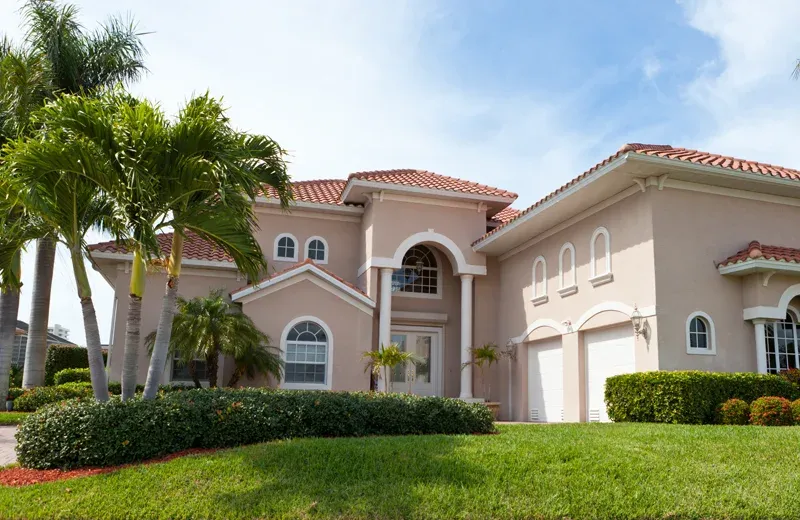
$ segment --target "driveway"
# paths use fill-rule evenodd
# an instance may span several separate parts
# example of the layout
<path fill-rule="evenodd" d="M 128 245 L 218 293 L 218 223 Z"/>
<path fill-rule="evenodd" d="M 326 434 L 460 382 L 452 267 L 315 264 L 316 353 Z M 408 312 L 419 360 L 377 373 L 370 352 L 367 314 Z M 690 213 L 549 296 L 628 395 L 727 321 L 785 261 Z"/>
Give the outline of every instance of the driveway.
<path fill-rule="evenodd" d="M 16 445 L 16 441 L 14 437 L 16 430 L 16 426 L 0 426 L 0 466 L 7 465 L 16 462 L 16 454 L 14 449 Z"/>

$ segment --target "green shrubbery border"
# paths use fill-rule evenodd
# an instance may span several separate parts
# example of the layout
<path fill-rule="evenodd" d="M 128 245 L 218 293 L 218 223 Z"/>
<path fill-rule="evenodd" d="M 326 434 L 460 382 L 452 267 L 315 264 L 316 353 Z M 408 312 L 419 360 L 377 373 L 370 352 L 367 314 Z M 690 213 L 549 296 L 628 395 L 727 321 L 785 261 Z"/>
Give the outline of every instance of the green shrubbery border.
<path fill-rule="evenodd" d="M 48 346 L 45 362 L 45 386 L 51 386 L 55 384 L 55 374 L 62 370 L 70 368 L 88 368 L 88 349 L 75 345 L 56 344 Z M 107 353 L 103 351 L 103 358 L 105 364 L 107 361 Z"/>
<path fill-rule="evenodd" d="M 738 398 L 749 403 L 763 396 L 775 396 L 794 399 L 800 396 L 797 386 L 777 375 L 749 373 L 729 373 L 694 371 L 654 371 L 627 374 L 610 377 L 606 380 L 605 398 L 609 417 L 616 422 L 650 422 L 696 424 L 717 423 L 717 410 L 719 405 L 732 398 Z"/>

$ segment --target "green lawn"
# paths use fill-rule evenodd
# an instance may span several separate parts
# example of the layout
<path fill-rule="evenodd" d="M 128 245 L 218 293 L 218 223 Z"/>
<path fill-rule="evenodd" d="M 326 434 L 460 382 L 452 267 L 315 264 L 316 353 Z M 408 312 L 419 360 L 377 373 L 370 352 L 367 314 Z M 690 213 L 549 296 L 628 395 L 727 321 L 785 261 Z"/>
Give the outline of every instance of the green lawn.
<path fill-rule="evenodd" d="M 617 424 L 585 425 L 501 426 L 499 435 L 479 436 L 382 437 L 355 439 L 309 439 L 257 445 L 86 478 L 15 489 L 0 488 L 0 518 L 386 518 L 755 518 L 800 517 L 800 427 L 780 428 Z"/>
<path fill-rule="evenodd" d="M 0 426 L 5 425 L 16 425 L 20 423 L 23 419 L 30 414 L 26 412 L 0 412 Z"/>

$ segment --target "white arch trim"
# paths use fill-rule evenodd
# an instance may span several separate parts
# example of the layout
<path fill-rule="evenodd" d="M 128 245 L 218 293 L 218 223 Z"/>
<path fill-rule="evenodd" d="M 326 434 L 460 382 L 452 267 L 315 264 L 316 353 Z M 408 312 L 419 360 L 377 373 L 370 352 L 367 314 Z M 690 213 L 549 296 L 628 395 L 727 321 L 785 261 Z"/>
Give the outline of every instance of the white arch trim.
<path fill-rule="evenodd" d="M 314 260 L 315 263 L 322 264 L 327 264 L 328 262 L 330 251 L 327 241 L 323 237 L 319 236 L 312 236 L 307 239 L 305 243 L 304 250 L 305 258 L 308 259 L 309 257 L 309 249 L 310 243 L 314 240 L 319 240 L 324 246 L 324 260 Z"/>
<path fill-rule="evenodd" d="M 305 315 L 297 317 L 290 321 L 283 330 L 280 343 L 281 355 L 284 360 L 286 355 L 288 334 L 293 327 L 302 322 L 309 321 L 318 324 L 325 332 L 328 340 L 326 370 L 326 381 L 324 385 L 308 383 L 286 383 L 282 377 L 280 387 L 286 389 L 303 389 L 330 390 L 332 386 L 333 355 L 334 351 L 334 339 L 330 328 L 324 321 L 314 316 Z"/>
<path fill-rule="evenodd" d="M 519 344 L 525 341 L 528 336 L 534 331 L 540 328 L 547 327 L 551 328 L 557 331 L 558 333 L 563 335 L 568 333 L 569 331 L 566 326 L 552 319 L 547 318 L 543 318 L 537 320 L 526 328 L 524 332 L 518 336 L 510 339 L 510 341 L 515 344 Z"/>
<path fill-rule="evenodd" d="M 715 328 L 713 320 L 708 314 L 702 311 L 695 311 L 687 317 L 685 328 L 686 340 L 686 349 L 688 354 L 703 355 L 716 355 L 716 341 Z M 708 326 L 708 332 L 709 349 L 691 348 L 690 335 L 690 327 L 691 323 L 694 318 L 701 318 Z"/>
<path fill-rule="evenodd" d="M 614 311 L 624 314 L 629 317 L 633 314 L 634 308 L 624 303 L 616 301 L 605 301 L 594 306 L 589 309 L 580 316 L 577 321 L 573 323 L 573 330 L 578 331 L 594 316 L 603 312 Z M 650 307 L 640 308 L 639 311 L 643 318 L 655 315 L 655 306 L 648 306 Z"/>
<path fill-rule="evenodd" d="M 575 252 L 575 247 L 571 242 L 567 242 L 561 246 L 559 253 L 559 281 L 560 289 L 570 288 L 577 284 L 577 280 Z M 564 253 L 566 250 L 570 251 L 570 258 L 572 279 L 570 284 L 566 284 L 564 278 L 564 267 L 563 263 Z"/>
<path fill-rule="evenodd" d="M 451 263 L 455 275 L 467 274 L 476 275 L 486 275 L 487 271 L 486 266 L 468 264 L 460 248 L 450 238 L 430 230 L 425 232 L 420 232 L 406 238 L 398 247 L 393 257 L 369 257 L 365 263 L 358 269 L 358 277 L 372 267 L 399 269 L 402 265 L 402 259 L 408 249 L 418 244 L 437 244 L 447 256 Z"/>
<path fill-rule="evenodd" d="M 592 235 L 590 245 L 590 278 L 595 278 L 596 276 L 611 273 L 611 261 L 610 238 L 610 234 L 606 228 L 601 226 L 596 229 L 595 230 Z M 605 270 L 601 273 L 597 273 L 596 268 L 596 241 L 599 235 L 603 235 L 604 239 L 605 255 Z"/>
<path fill-rule="evenodd" d="M 545 303 L 547 300 L 547 270 L 546 259 L 540 255 L 533 261 L 532 278 L 532 300 L 534 304 Z M 540 263 L 542 266 L 542 289 L 541 294 L 537 292 L 538 279 L 537 278 L 537 268 Z"/>
<path fill-rule="evenodd" d="M 744 309 L 743 316 L 744 320 L 761 319 L 768 319 L 781 320 L 785 317 L 786 313 L 789 308 L 789 304 L 793 298 L 800 296 L 800 284 L 794 284 L 786 289 L 781 296 L 777 306 L 773 307 L 769 306 L 757 306 Z"/>
<path fill-rule="evenodd" d="M 274 239 L 273 261 L 297 261 L 299 253 L 299 243 L 297 239 L 293 234 L 289 233 L 281 233 Z M 287 237 L 292 239 L 294 243 L 294 257 L 280 257 L 278 254 L 278 246 L 281 239 Z"/>

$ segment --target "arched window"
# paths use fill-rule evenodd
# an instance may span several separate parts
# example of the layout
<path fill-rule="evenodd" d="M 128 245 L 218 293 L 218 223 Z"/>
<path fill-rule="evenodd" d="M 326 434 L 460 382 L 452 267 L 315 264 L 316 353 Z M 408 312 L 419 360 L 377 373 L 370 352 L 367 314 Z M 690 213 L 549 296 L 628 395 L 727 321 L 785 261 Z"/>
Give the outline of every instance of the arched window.
<path fill-rule="evenodd" d="M 573 243 L 567 242 L 562 247 L 559 253 L 559 294 L 563 297 L 568 296 L 577 292 L 576 272 L 575 261 L 575 249 Z"/>
<path fill-rule="evenodd" d="M 613 281 L 611 269 L 610 235 L 606 227 L 599 227 L 593 232 L 590 243 L 590 281 L 594 287 Z"/>
<path fill-rule="evenodd" d="M 535 305 L 539 305 L 548 302 L 547 289 L 547 277 L 546 260 L 542 255 L 534 259 L 532 277 L 532 303 Z"/>
<path fill-rule="evenodd" d="M 284 332 L 283 348 L 285 357 L 284 388 L 330 388 L 330 373 L 329 368 L 330 346 L 331 340 L 329 331 L 326 325 L 313 318 L 301 318 L 291 323 Z"/>
<path fill-rule="evenodd" d="M 297 244 L 297 239 L 292 235 L 288 233 L 284 233 L 276 236 L 273 259 L 281 261 L 297 261 L 298 257 Z"/>
<path fill-rule="evenodd" d="M 713 322 L 708 314 L 699 311 L 691 314 L 687 319 L 686 326 L 686 331 L 687 353 L 692 354 L 699 354 L 712 355 L 716 353 L 715 331 Z"/>
<path fill-rule="evenodd" d="M 402 267 L 394 271 L 392 278 L 392 292 L 405 293 L 422 296 L 441 296 L 440 283 L 441 278 L 437 261 L 431 249 L 423 245 L 416 245 L 408 250 L 402 259 Z"/>
<path fill-rule="evenodd" d="M 309 238 L 306 242 L 306 258 L 314 261 L 320 264 L 326 264 L 328 259 L 328 246 L 326 240 L 321 237 L 315 236 Z"/>
<path fill-rule="evenodd" d="M 783 320 L 765 324 L 767 364 L 768 373 L 777 373 L 794 368 L 800 367 L 800 351 L 798 348 L 798 331 L 797 318 L 793 312 L 789 311 Z"/>

